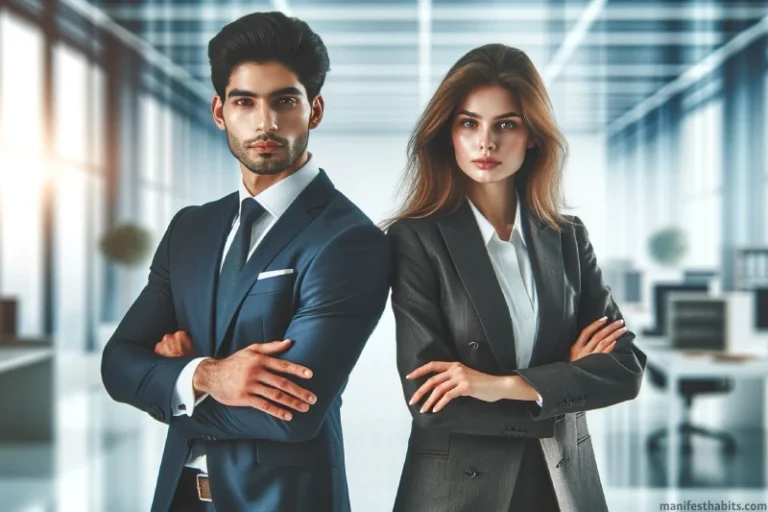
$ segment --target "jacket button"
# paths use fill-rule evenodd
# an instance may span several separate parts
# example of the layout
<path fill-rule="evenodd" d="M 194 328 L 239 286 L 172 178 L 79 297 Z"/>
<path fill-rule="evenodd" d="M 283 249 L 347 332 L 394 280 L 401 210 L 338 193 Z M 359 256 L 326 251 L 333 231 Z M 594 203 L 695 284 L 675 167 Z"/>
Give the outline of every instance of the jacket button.
<path fill-rule="evenodd" d="M 469 347 L 473 350 L 478 350 L 479 348 L 479 343 L 476 341 L 473 341 L 469 342 Z"/>
<path fill-rule="evenodd" d="M 465 474 L 469 476 L 473 479 L 477 477 L 479 474 L 479 472 L 471 468 L 466 470 L 465 469 Z"/>

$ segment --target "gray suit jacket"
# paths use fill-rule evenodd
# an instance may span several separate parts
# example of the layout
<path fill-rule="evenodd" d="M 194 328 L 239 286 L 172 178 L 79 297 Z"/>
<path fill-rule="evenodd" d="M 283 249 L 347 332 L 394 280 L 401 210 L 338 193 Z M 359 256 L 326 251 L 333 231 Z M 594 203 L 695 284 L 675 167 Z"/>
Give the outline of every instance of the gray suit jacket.
<path fill-rule="evenodd" d="M 409 382 L 404 376 L 429 361 L 458 361 L 479 371 L 497 375 L 518 374 L 534 387 L 544 400 L 541 408 L 533 402 L 505 400 L 490 404 L 467 396 L 454 399 L 438 413 L 420 413 L 421 402 L 410 407 L 414 422 L 394 510 L 402 512 L 508 511 L 522 455 L 523 438 L 539 438 L 562 511 L 607 511 L 584 411 L 605 407 L 637 397 L 647 357 L 633 345 L 634 334 L 627 330 L 610 354 L 594 354 L 568 364 L 569 349 L 585 326 L 604 315 L 611 321 L 623 318 L 603 280 L 585 227 L 577 217 L 570 217 L 558 233 L 523 207 L 523 226 L 539 297 L 540 325 L 529 368 L 517 370 L 511 319 L 476 222 L 467 202 L 453 213 L 398 221 L 387 231 L 393 246 L 395 267 L 392 290 L 392 305 L 396 320 L 397 362 L 406 401 L 428 377 Z"/>

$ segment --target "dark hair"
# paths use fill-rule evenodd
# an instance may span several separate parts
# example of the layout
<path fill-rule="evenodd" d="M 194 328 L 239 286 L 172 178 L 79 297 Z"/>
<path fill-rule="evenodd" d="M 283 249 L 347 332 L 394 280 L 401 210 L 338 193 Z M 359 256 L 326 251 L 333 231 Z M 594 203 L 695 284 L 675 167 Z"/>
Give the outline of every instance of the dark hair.
<path fill-rule="evenodd" d="M 311 101 L 320 92 L 329 68 L 329 59 L 326 47 L 319 36 L 313 32 L 306 22 L 294 17 L 289 17 L 281 12 L 257 12 L 242 17 L 228 24 L 209 42 L 208 51 L 213 86 L 220 98 L 224 99 L 227 85 L 231 74 L 235 67 L 245 62 L 278 62 L 292 71 L 306 89 L 308 97 Z"/>

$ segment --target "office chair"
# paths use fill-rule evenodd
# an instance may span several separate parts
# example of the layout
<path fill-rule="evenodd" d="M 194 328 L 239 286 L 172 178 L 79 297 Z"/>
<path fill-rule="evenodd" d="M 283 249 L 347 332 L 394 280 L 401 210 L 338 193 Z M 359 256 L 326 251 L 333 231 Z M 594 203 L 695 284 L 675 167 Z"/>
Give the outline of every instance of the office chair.
<path fill-rule="evenodd" d="M 694 434 L 722 441 L 724 452 L 730 455 L 736 452 L 736 442 L 732 435 L 725 432 L 719 432 L 690 424 L 690 411 L 693 401 L 696 396 L 709 394 L 731 392 L 734 383 L 729 379 L 708 379 L 684 379 L 679 382 L 678 394 L 682 396 L 685 401 L 685 405 L 682 420 L 678 428 L 682 438 L 681 446 L 683 453 L 690 454 L 692 450 L 691 438 Z M 649 364 L 646 368 L 653 384 L 663 389 L 667 389 L 667 379 L 665 374 Z M 668 434 L 665 426 L 650 434 L 647 441 L 647 448 L 651 451 L 658 450 L 661 440 Z"/>
<path fill-rule="evenodd" d="M 656 284 L 654 291 L 657 320 L 656 325 L 658 334 L 669 335 L 671 346 L 680 349 L 724 350 L 725 346 L 725 302 L 719 299 L 707 297 L 707 285 L 699 283 L 677 284 Z M 695 396 L 730 392 L 734 385 L 732 380 L 723 378 L 687 378 L 679 381 L 678 394 L 684 399 L 685 405 L 679 430 L 682 436 L 682 451 L 687 454 L 691 452 L 691 437 L 696 434 L 721 441 L 725 452 L 731 454 L 735 452 L 736 446 L 735 439 L 727 433 L 713 431 L 690 423 L 690 411 Z M 665 390 L 668 385 L 666 374 L 649 364 L 647 368 L 652 384 Z M 667 435 L 667 429 L 663 428 L 651 434 L 647 440 L 649 450 L 656 450 L 661 439 Z M 708 335 L 703 335 L 699 332 L 703 326 L 706 330 Z"/>

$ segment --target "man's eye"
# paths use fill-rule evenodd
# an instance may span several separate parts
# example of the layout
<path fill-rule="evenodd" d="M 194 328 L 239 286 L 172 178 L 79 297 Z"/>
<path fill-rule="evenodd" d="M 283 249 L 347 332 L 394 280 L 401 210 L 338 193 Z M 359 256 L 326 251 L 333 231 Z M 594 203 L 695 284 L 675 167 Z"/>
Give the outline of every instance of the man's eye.
<path fill-rule="evenodd" d="M 235 105 L 240 106 L 248 106 L 252 105 L 251 100 L 245 98 L 241 98 L 235 101 Z"/>
<path fill-rule="evenodd" d="M 295 105 L 296 103 L 296 99 L 294 98 L 281 98 L 278 102 L 282 105 Z"/>

